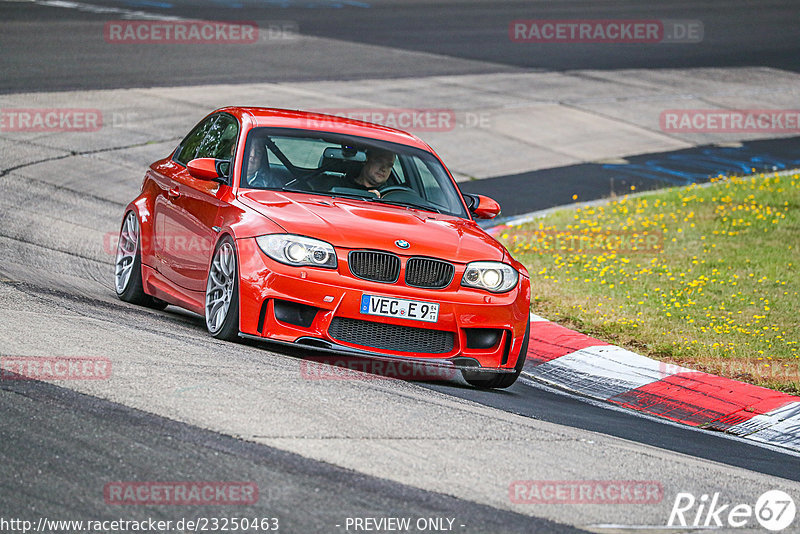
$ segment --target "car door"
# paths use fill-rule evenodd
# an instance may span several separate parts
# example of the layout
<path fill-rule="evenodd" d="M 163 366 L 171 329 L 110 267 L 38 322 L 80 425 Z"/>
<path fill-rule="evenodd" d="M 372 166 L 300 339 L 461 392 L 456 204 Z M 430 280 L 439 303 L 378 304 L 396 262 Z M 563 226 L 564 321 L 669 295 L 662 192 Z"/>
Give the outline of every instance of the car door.
<path fill-rule="evenodd" d="M 172 259 L 175 254 L 175 232 L 172 221 L 175 217 L 176 206 L 175 202 L 179 193 L 179 174 L 186 172 L 186 163 L 194 158 L 197 149 L 211 127 L 217 121 L 217 115 L 205 119 L 194 128 L 178 147 L 171 159 L 153 169 L 152 179 L 158 185 L 159 189 L 154 201 L 153 213 L 154 221 L 154 237 L 152 251 L 153 266 L 163 275 L 172 281 L 177 283 L 171 270 Z"/>
<path fill-rule="evenodd" d="M 239 132 L 239 126 L 236 118 L 224 112 L 211 117 L 202 123 L 186 138 L 173 159 L 177 163 L 175 172 L 171 174 L 169 188 L 155 214 L 157 239 L 161 262 L 160 269 L 163 275 L 177 285 L 191 291 L 204 292 L 207 272 L 218 234 L 213 230 L 221 203 L 220 188 L 229 187 L 218 182 L 197 179 L 191 176 L 185 165 L 194 158 L 207 157 L 231 161 Z"/>

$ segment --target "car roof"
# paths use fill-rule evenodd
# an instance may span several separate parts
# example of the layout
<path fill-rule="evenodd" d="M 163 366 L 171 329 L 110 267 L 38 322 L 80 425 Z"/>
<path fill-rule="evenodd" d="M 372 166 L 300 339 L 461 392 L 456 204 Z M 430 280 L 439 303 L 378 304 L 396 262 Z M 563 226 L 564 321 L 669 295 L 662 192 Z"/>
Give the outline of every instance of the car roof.
<path fill-rule="evenodd" d="M 213 113 L 226 112 L 231 114 L 242 120 L 249 120 L 253 127 L 291 128 L 303 130 L 329 132 L 370 138 L 407 145 L 423 149 L 427 151 L 433 151 L 426 143 L 417 137 L 404 131 L 385 126 L 337 116 L 320 113 L 276 108 L 252 107 L 226 107 L 217 110 Z"/>

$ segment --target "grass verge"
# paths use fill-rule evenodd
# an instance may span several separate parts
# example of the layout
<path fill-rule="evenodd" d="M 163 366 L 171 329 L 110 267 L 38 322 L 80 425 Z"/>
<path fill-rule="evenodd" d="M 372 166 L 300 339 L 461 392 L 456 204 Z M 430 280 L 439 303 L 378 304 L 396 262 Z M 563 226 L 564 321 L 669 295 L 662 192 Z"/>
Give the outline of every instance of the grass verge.
<path fill-rule="evenodd" d="M 614 199 L 602 205 L 586 205 L 560 210 L 532 222 L 505 228 L 498 237 L 530 271 L 533 312 L 588 334 L 660 360 L 800 395 L 800 174 L 793 172 L 713 179 L 712 183 Z"/>

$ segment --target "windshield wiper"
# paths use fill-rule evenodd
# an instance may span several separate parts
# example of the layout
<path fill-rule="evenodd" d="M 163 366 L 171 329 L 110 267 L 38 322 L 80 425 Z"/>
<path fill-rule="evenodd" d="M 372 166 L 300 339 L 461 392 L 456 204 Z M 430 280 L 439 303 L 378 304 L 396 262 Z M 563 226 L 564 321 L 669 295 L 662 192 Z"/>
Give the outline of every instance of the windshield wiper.
<path fill-rule="evenodd" d="M 306 193 L 314 193 L 314 191 L 293 188 L 286 186 L 285 186 L 281 188 L 281 191 L 287 192 Z"/>
<path fill-rule="evenodd" d="M 377 199 L 380 203 L 391 204 L 401 206 L 414 208 L 423 210 L 428 211 L 432 211 L 438 213 L 442 213 L 442 211 L 435 207 L 430 205 L 426 205 L 405 201 L 401 201 L 385 200 L 381 198 Z"/>
<path fill-rule="evenodd" d="M 351 199 L 355 199 L 372 202 L 373 202 L 379 199 L 373 196 L 364 196 L 353 193 L 339 192 L 327 192 L 322 194 L 329 195 L 333 197 L 339 197 Z"/>
<path fill-rule="evenodd" d="M 369 201 L 377 201 L 378 197 L 364 196 L 352 193 L 340 192 L 331 192 L 297 189 L 284 186 L 281 190 L 287 192 L 291 192 L 311 194 L 324 196 L 345 198 Z"/>

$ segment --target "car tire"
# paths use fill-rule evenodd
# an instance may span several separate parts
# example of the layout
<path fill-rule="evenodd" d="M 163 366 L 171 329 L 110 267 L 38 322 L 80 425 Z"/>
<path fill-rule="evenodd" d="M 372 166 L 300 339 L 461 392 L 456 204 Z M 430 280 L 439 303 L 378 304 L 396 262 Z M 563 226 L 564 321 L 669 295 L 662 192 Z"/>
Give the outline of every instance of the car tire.
<path fill-rule="evenodd" d="M 205 316 L 207 329 L 212 336 L 218 339 L 229 341 L 237 341 L 239 332 L 239 306 L 238 261 L 234 242 L 229 236 L 225 236 L 217 245 L 209 270 L 207 282 L 205 301 Z"/>
<path fill-rule="evenodd" d="M 118 297 L 123 301 L 160 310 L 166 307 L 167 303 L 145 293 L 143 288 L 140 245 L 141 241 L 141 228 L 135 212 L 131 211 L 126 214 L 120 233 L 115 263 L 115 290 Z"/>
<path fill-rule="evenodd" d="M 525 337 L 519 352 L 517 361 L 513 373 L 505 373 L 487 377 L 485 373 L 479 373 L 462 370 L 462 375 L 465 381 L 476 388 L 485 389 L 502 389 L 507 388 L 515 383 L 522 371 L 525 363 L 529 343 L 530 327 L 530 318 L 526 327 Z"/>

